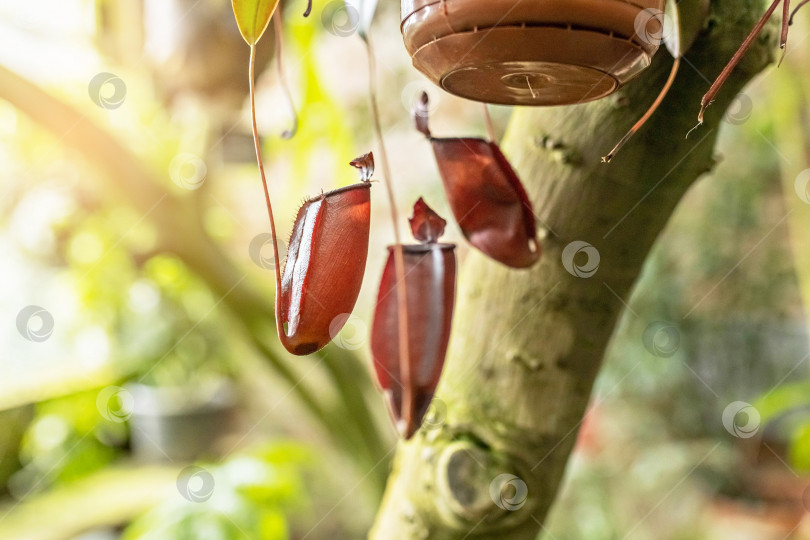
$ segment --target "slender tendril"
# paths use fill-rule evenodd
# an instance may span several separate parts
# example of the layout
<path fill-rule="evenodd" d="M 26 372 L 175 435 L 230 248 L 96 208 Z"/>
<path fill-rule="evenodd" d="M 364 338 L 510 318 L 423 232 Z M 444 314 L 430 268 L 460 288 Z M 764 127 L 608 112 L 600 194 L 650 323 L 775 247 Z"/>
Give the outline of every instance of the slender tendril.
<path fill-rule="evenodd" d="M 283 33 L 282 14 L 280 10 L 277 10 L 273 18 L 275 35 L 276 53 L 277 68 L 279 80 L 288 102 L 291 111 L 292 119 L 292 127 L 282 132 L 281 137 L 286 140 L 290 139 L 297 133 L 298 127 L 298 115 L 285 73 L 283 61 Z"/>
<path fill-rule="evenodd" d="M 809 0 L 804 0 L 800 2 L 798 6 L 797 5 L 793 11 L 792 11 L 788 20 L 788 24 L 792 26 L 794 17 L 799 10 L 806 4 L 807 4 Z"/>
<path fill-rule="evenodd" d="M 373 121 L 380 154 L 391 215 L 395 241 L 394 253 L 395 273 L 397 291 L 398 325 L 400 368 L 400 376 L 403 390 L 401 408 L 405 425 L 410 425 L 412 421 L 412 401 L 409 347 L 408 341 L 407 296 L 405 277 L 404 254 L 398 228 L 399 219 L 393 191 L 393 184 L 382 131 L 376 93 L 376 61 L 370 35 L 366 33 L 363 39 L 366 45 L 369 70 L 369 90 Z"/>
<path fill-rule="evenodd" d="M 777 67 L 780 67 L 782 62 L 784 59 L 787 51 L 786 48 L 786 44 L 788 37 L 788 33 L 790 22 L 790 0 L 784 0 L 783 6 L 782 21 L 780 40 L 780 48 L 782 53 L 778 62 Z"/>
<path fill-rule="evenodd" d="M 654 102 L 647 111 L 630 129 L 607 155 L 602 158 L 602 162 L 609 163 L 615 155 L 632 137 L 648 120 L 659 106 L 670 89 L 674 81 L 680 65 L 680 56 L 674 59 L 673 65 L 668 78 L 664 86 Z"/>
<path fill-rule="evenodd" d="M 495 133 L 493 123 L 489 111 L 488 107 L 486 103 L 482 103 L 485 120 L 488 136 L 491 142 L 495 142 Z"/>
<path fill-rule="evenodd" d="M 701 108 L 698 117 L 698 125 L 703 124 L 705 110 L 713 101 L 733 70 L 738 64 L 749 49 L 769 19 L 781 0 L 774 0 L 768 9 L 749 34 L 701 100 Z"/>
<path fill-rule="evenodd" d="M 263 164 L 261 149 L 261 145 L 258 134 L 256 118 L 255 95 L 255 67 L 256 45 L 255 43 L 250 46 L 249 79 L 249 89 L 253 136 L 258 166 L 264 190 L 266 204 L 270 223 L 274 252 L 276 288 L 276 296 L 280 295 L 281 287 L 281 278 L 279 260 L 279 254 L 276 231 L 271 202 Z M 279 328 L 279 332 L 283 331 Z"/>

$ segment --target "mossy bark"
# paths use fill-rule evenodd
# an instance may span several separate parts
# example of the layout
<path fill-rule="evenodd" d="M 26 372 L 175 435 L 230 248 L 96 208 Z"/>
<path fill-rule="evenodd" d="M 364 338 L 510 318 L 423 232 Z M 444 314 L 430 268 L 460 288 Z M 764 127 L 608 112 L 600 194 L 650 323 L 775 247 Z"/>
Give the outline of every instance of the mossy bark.
<path fill-rule="evenodd" d="M 662 47 L 648 71 L 617 94 L 598 102 L 572 107 L 516 110 L 502 146 L 523 180 L 541 221 L 548 226 L 541 262 L 529 271 L 513 271 L 472 252 L 462 266 L 453 335 L 445 369 L 436 397 L 438 415 L 409 442 L 400 443 L 384 499 L 369 538 L 378 539 L 535 538 L 553 501 L 590 398 L 592 386 L 615 325 L 653 243 L 687 188 L 714 165 L 713 149 L 725 109 L 748 80 L 768 65 L 775 47 L 773 24 L 748 54 L 707 113 L 705 124 L 684 138 L 695 124 L 701 97 L 763 11 L 762 1 L 716 0 L 672 88 L 658 112 L 609 165 L 599 160 L 654 100 L 673 62 Z M 599 269 L 590 277 L 576 277 L 563 266 L 563 249 L 573 241 L 585 241 L 598 251 Z M 583 266 L 587 255 L 580 253 L 572 264 Z M 523 502 L 522 483 L 527 491 Z"/>

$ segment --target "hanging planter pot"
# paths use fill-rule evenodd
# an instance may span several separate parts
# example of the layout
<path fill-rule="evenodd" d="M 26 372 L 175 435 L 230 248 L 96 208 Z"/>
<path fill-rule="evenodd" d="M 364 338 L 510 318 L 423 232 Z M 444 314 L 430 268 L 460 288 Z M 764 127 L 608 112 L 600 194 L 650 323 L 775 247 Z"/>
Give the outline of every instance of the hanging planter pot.
<path fill-rule="evenodd" d="M 664 10 L 665 0 L 533 0 L 401 0 L 402 35 L 414 66 L 436 84 L 450 93 L 473 100 L 506 105 L 562 105 L 591 101 L 610 94 L 648 67 L 659 42 L 646 37 L 661 29 L 644 28 L 642 38 L 637 35 L 637 21 L 657 23 L 641 13 L 646 9 Z"/>

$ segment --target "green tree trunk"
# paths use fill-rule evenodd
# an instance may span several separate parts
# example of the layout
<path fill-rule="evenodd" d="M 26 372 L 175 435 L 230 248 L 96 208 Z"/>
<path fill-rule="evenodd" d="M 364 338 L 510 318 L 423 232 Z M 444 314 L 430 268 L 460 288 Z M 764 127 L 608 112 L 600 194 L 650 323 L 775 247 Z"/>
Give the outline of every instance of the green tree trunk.
<path fill-rule="evenodd" d="M 528 271 L 513 271 L 472 253 L 462 266 L 453 335 L 431 427 L 399 446 L 385 495 L 370 539 L 535 538 L 555 497 L 590 397 L 591 389 L 618 317 L 650 249 L 683 194 L 696 179 L 712 169 L 714 146 L 724 111 L 745 83 L 771 61 L 775 46 L 773 24 L 751 50 L 707 113 L 705 125 L 684 137 L 695 124 L 701 97 L 763 11 L 761 1 L 715 0 L 698 39 L 689 51 L 673 88 L 655 116 L 609 165 L 599 160 L 654 100 L 673 62 L 663 47 L 646 73 L 616 95 L 588 105 L 516 111 L 504 141 L 504 150 L 525 182 L 539 219 L 549 227 L 540 264 Z M 590 277 L 577 277 L 565 268 L 565 260 L 586 270 L 587 252 L 599 257 L 598 270 Z M 564 248 L 577 240 L 593 246 L 570 258 Z"/>

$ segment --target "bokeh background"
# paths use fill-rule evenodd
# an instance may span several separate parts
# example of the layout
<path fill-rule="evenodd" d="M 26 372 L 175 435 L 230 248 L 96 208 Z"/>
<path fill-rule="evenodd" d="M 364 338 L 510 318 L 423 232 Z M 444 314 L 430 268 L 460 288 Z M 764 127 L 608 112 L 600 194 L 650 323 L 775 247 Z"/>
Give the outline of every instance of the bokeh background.
<path fill-rule="evenodd" d="M 278 345 L 273 326 L 273 268 L 269 226 L 254 158 L 246 100 L 248 49 L 239 35 L 227 0 L 0 0 L 0 468 L 0 539 L 362 538 L 373 520 L 397 440 L 369 373 L 368 330 L 386 245 L 394 240 L 382 185 L 373 185 L 372 235 L 364 287 L 353 315 L 333 344 L 315 356 L 293 358 Z M 723 124 L 715 170 L 692 187 L 654 249 L 614 337 L 562 489 L 542 536 L 546 538 L 810 538 L 810 343 L 805 305 L 810 301 L 810 45 L 807 16 L 798 15 L 782 68 L 770 68 L 739 95 Z M 282 86 L 273 33 L 260 42 L 257 112 L 280 235 L 287 239 L 296 210 L 306 196 L 355 182 L 349 159 L 375 148 L 368 103 L 368 64 L 364 45 L 356 34 L 357 14 L 338 0 L 319 2 L 306 20 L 303 1 L 284 6 L 283 66 L 294 106 Z M 481 106 L 442 94 L 411 67 L 398 30 L 398 4 L 382 2 L 373 27 L 382 122 L 401 214 L 421 195 L 442 215 L 449 214 L 428 143 L 411 125 L 408 112 L 422 90 L 431 94 L 431 128 L 438 135 L 485 135 Z M 506 130 L 510 109 L 491 107 L 497 133 Z M 448 240 L 458 242 L 462 264 L 467 249 L 457 229 L 448 227 Z M 295 108 L 299 132 L 288 141 L 280 135 L 294 124 Z M 429 413 L 429 423 L 442 423 L 441 403 Z"/>

